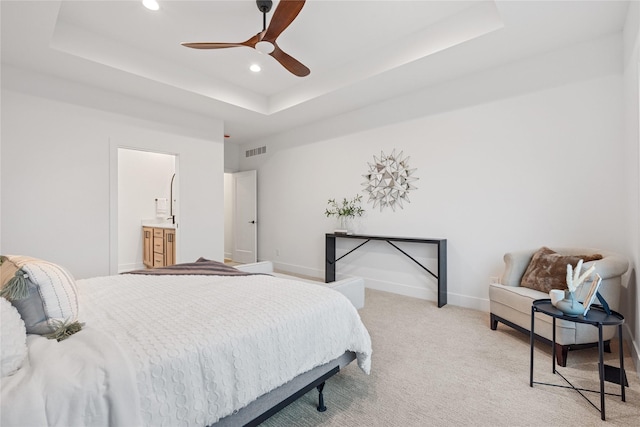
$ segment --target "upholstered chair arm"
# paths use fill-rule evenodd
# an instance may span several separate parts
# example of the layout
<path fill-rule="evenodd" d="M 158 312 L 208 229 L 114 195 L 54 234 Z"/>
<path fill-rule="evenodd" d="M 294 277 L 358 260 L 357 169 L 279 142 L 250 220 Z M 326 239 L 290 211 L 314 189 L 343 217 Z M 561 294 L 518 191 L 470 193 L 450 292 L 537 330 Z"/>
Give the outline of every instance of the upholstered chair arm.
<path fill-rule="evenodd" d="M 596 271 L 602 278 L 604 280 L 621 276 L 627 271 L 629 265 L 628 260 L 621 256 L 611 254 L 603 255 L 603 259 L 590 262 L 584 264 L 584 268 L 587 269 L 594 263 L 596 267 Z"/>
<path fill-rule="evenodd" d="M 506 253 L 503 258 L 505 263 L 505 269 L 501 278 L 501 284 L 509 286 L 519 286 L 522 278 L 530 262 L 535 250 L 528 250 L 526 251 L 518 251 Z"/>
<path fill-rule="evenodd" d="M 596 267 L 595 272 L 603 278 L 599 288 L 599 292 L 613 310 L 618 310 L 619 306 L 620 295 L 622 284 L 622 280 L 621 276 L 628 270 L 628 260 L 621 256 L 612 254 L 604 254 L 603 259 L 587 263 L 585 263 L 584 268 L 588 268 L 595 263 Z M 583 284 L 577 293 L 578 299 L 582 301 L 586 296 L 591 285 L 593 278 L 589 277 Z M 596 299 L 595 304 L 601 303 Z"/>

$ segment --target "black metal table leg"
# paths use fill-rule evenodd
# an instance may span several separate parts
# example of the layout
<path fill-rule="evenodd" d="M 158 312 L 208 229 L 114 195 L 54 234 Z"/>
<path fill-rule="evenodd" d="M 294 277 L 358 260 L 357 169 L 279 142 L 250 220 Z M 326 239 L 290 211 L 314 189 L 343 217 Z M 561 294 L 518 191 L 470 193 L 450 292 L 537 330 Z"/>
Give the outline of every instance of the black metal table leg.
<path fill-rule="evenodd" d="M 534 331 L 535 315 L 535 306 L 532 305 L 531 312 L 531 318 L 530 341 L 530 387 L 533 387 L 533 373 L 534 353 L 534 349 L 535 335 Z"/>
<path fill-rule="evenodd" d="M 552 373 L 556 374 L 556 319 L 554 316 L 552 319 L 552 330 L 553 328 L 552 337 Z"/>
<path fill-rule="evenodd" d="M 325 240 L 325 283 L 329 283 L 335 281 L 335 274 L 336 252 L 336 241 L 335 236 L 326 235 Z"/>
<path fill-rule="evenodd" d="M 443 240 L 438 243 L 437 247 L 438 255 L 438 276 L 437 280 L 438 286 L 438 306 L 439 308 L 447 304 L 447 241 Z"/>
<path fill-rule="evenodd" d="M 598 333 L 599 337 L 598 340 L 599 362 L 600 393 L 601 409 L 601 418 L 604 422 L 605 418 L 605 403 L 604 368 L 604 360 L 603 337 L 602 326 L 601 322 L 598 326 Z"/>
<path fill-rule="evenodd" d="M 621 395 L 621 399 L 624 403 L 626 401 L 625 392 L 625 379 L 624 363 L 623 346 L 622 329 L 622 325 L 618 325 L 619 352 L 620 358 L 620 375 Z"/>

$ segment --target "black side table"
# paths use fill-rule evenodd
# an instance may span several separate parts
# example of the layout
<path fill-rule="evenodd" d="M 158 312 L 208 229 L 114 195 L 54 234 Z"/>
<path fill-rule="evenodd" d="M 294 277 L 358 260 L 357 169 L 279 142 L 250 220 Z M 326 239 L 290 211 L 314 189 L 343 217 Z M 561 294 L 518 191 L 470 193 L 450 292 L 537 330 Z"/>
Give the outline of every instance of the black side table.
<path fill-rule="evenodd" d="M 624 370 L 622 333 L 622 325 L 625 319 L 622 315 L 614 311 L 609 314 L 600 306 L 592 305 L 587 315 L 570 316 L 566 315 L 552 305 L 550 299 L 533 300 L 531 312 L 530 347 L 530 388 L 535 384 L 539 384 L 570 388 L 576 391 L 595 408 L 601 412 L 601 420 L 605 420 L 605 391 L 604 384 L 605 378 L 603 338 L 603 326 L 617 326 L 618 332 L 620 361 L 619 378 L 621 393 L 614 396 L 621 396 L 621 400 L 625 402 L 625 386 L 626 378 Z M 585 391 L 597 393 L 599 391 L 593 390 L 579 389 L 572 385 L 560 372 L 556 371 L 556 319 L 579 323 L 589 324 L 598 328 L 599 371 L 600 391 L 600 409 L 580 391 Z M 560 386 L 553 384 L 534 382 L 533 377 L 534 347 L 535 335 L 534 330 L 536 311 L 553 317 L 552 362 L 552 373 L 560 375 L 570 386 Z"/>

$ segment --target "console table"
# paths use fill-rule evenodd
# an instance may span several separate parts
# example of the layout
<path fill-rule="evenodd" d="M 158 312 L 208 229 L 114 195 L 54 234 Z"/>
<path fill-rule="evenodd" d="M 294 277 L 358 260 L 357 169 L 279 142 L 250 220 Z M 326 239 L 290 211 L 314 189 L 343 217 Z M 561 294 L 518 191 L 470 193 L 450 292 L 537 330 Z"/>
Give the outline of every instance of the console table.
<path fill-rule="evenodd" d="M 325 240 L 325 251 L 326 255 L 325 270 L 325 282 L 327 283 L 335 281 L 335 276 L 336 262 L 363 246 L 370 241 L 385 241 L 413 261 L 437 280 L 438 292 L 438 308 L 447 304 L 447 239 L 429 239 L 398 237 L 377 236 L 367 235 L 349 234 L 327 233 Z M 438 269 L 437 274 L 434 273 L 396 245 L 393 242 L 405 242 L 429 244 L 433 244 L 437 245 L 437 259 Z M 366 240 L 336 260 L 336 240 L 337 238 Z"/>

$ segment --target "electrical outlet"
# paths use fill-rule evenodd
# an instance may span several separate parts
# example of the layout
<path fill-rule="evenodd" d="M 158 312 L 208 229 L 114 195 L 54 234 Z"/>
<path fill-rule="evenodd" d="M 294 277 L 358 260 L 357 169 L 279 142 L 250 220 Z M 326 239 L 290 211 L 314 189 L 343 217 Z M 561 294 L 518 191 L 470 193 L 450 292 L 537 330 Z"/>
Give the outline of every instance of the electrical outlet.
<path fill-rule="evenodd" d="M 490 280 L 490 284 L 500 284 L 500 277 L 498 276 L 492 276 L 488 279 Z"/>
<path fill-rule="evenodd" d="M 275 252 L 277 257 L 281 256 L 280 255 L 280 253 L 279 249 L 275 249 L 277 250 Z"/>

